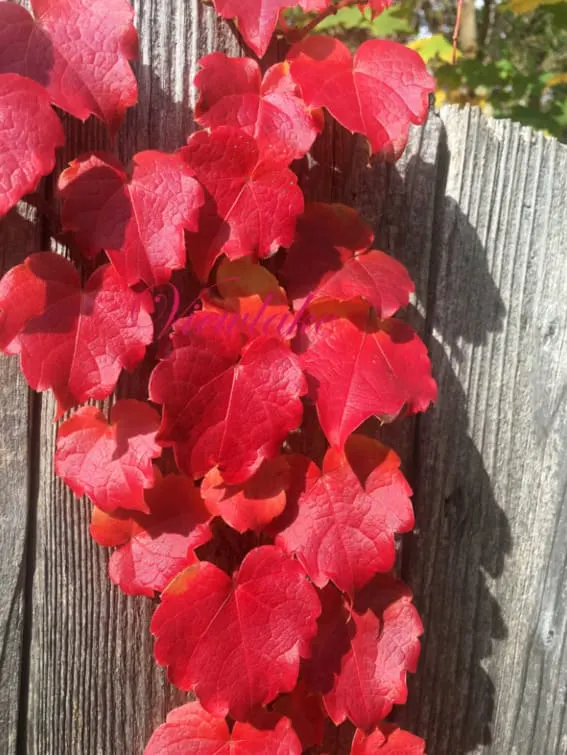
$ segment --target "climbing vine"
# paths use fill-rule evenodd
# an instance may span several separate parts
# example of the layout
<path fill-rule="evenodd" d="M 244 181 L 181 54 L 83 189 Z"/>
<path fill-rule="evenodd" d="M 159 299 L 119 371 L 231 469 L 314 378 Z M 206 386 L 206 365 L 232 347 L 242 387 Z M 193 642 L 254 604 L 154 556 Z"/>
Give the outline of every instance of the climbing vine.
<path fill-rule="evenodd" d="M 351 753 L 424 753 L 424 741 L 386 721 L 394 705 L 406 702 L 406 673 L 415 671 L 422 627 L 408 588 L 393 575 L 397 536 L 414 528 L 411 493 L 395 453 L 360 428 L 372 415 L 387 423 L 404 413 L 424 411 L 437 396 L 426 348 L 414 331 L 394 315 L 407 305 L 414 286 L 403 265 L 373 246 L 373 232 L 356 211 L 343 205 L 306 202 L 292 167 L 310 151 L 328 117 L 366 138 L 375 159 L 395 160 L 405 148 L 410 123 L 423 123 L 434 84 L 417 53 L 387 39 L 366 41 L 353 55 L 338 39 L 312 33 L 316 22 L 353 1 L 303 0 L 298 5 L 319 15 L 298 32 L 281 15 L 293 0 L 213 0 L 218 14 L 233 21 L 251 51 L 261 59 L 275 33 L 289 42 L 285 59 L 266 69 L 253 57 L 231 58 L 217 52 L 202 58 L 194 84 L 200 93 L 193 118 L 200 127 L 176 152 L 141 151 L 125 166 L 111 153 L 78 154 L 56 178 L 60 225 L 94 270 L 84 285 L 73 262 L 51 251 L 37 252 L 7 272 L 0 284 L 0 349 L 19 356 L 23 373 L 33 390 L 52 390 L 58 405 L 55 471 L 77 496 L 87 495 L 92 505 L 91 536 L 111 549 L 109 578 L 126 593 L 160 598 L 151 623 L 156 657 L 175 686 L 193 693 L 192 701 L 172 712 L 150 739 L 145 754 L 231 752 L 294 755 L 322 745 L 326 728 L 350 721 L 356 728 Z M 0 2 L 0 215 L 4 215 L 52 171 L 66 134 L 54 106 L 82 120 L 94 115 L 115 135 L 127 109 L 137 102 L 137 86 L 130 64 L 138 49 L 132 9 L 125 0 L 32 0 L 33 16 L 17 4 Z M 145 375 L 146 395 L 115 401 L 108 415 L 86 401 L 111 396 L 123 369 Z M 388 0 L 368 0 L 373 14 L 385 9 Z"/>

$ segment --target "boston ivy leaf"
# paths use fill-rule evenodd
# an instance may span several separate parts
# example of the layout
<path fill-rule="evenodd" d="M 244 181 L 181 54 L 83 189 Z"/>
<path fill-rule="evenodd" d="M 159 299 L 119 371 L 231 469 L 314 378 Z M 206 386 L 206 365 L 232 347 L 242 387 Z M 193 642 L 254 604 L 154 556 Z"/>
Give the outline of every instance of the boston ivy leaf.
<path fill-rule="evenodd" d="M 340 204 L 313 203 L 307 206 L 304 214 L 298 218 L 295 241 L 288 251 L 280 273 L 296 308 L 307 302 L 314 303 L 325 300 L 347 301 L 360 298 L 372 305 L 380 318 L 390 317 L 400 308 L 406 306 L 414 286 L 404 266 L 389 255 L 377 250 L 368 251 L 373 239 L 371 230 L 355 210 Z"/>
<path fill-rule="evenodd" d="M 178 154 L 168 154 L 155 151 L 145 151 L 134 156 L 131 177 L 111 154 L 97 153 L 80 156 L 60 176 L 58 185 L 62 201 L 62 220 L 65 230 L 73 231 L 83 253 L 92 257 L 103 248 L 120 274 L 130 286 L 142 280 L 150 286 L 168 282 L 172 270 L 185 267 L 185 242 L 183 229 L 197 231 L 198 211 L 204 201 L 202 189 L 191 175 L 191 171 Z"/>
<path fill-rule="evenodd" d="M 222 326 L 222 317 L 215 313 L 202 312 L 197 319 L 189 318 L 177 325 L 173 338 L 174 348 L 173 353 L 156 367 L 151 377 L 149 389 L 151 400 L 164 405 L 163 420 L 158 439 L 166 445 L 173 445 L 180 470 L 195 478 L 201 478 L 216 466 L 227 485 L 242 484 L 257 471 L 263 460 L 274 457 L 287 434 L 300 425 L 302 416 L 301 396 L 306 392 L 306 384 L 297 359 L 283 343 L 271 338 L 259 337 L 243 347 L 242 356 L 238 359 L 240 340 L 238 332 L 228 332 Z M 221 336 L 211 339 L 210 335 L 219 324 Z"/>
<path fill-rule="evenodd" d="M 272 710 L 276 711 L 289 718 L 300 740 L 304 751 L 321 744 L 324 738 L 324 732 L 325 714 L 323 709 L 321 697 L 310 693 L 301 679 L 296 686 L 290 693 L 279 696 L 272 706 Z"/>
<path fill-rule="evenodd" d="M 50 99 L 46 91 L 35 82 L 16 74 L 0 74 L 0 218 L 26 194 L 36 189 L 41 177 L 50 173 L 55 166 L 55 150 L 64 144 L 64 132 L 60 121 L 50 105 Z"/>
<path fill-rule="evenodd" d="M 271 336 L 287 341 L 295 335 L 298 320 L 290 312 L 287 294 L 280 286 L 275 276 L 263 266 L 247 259 L 232 261 L 225 258 L 217 268 L 216 283 L 213 290 L 202 297 L 204 310 L 218 312 L 224 315 L 225 328 L 243 330 L 249 338 L 260 335 Z M 216 296 L 213 292 L 218 292 L 221 296 Z"/>
<path fill-rule="evenodd" d="M 337 726 L 348 717 L 354 725 L 365 731 L 371 730 L 390 712 L 394 704 L 405 703 L 407 696 L 406 672 L 415 672 L 420 646 L 418 638 L 423 630 L 418 614 L 411 602 L 411 593 L 405 585 L 389 576 L 379 574 L 357 596 L 353 606 L 347 605 L 342 595 L 330 584 L 321 594 L 323 612 L 319 620 L 318 633 L 312 644 L 311 657 L 303 663 L 302 677 L 310 690 L 323 695 L 324 705 L 330 717 Z"/>
<path fill-rule="evenodd" d="M 193 134 L 180 152 L 207 193 L 207 201 L 200 214 L 198 233 L 188 233 L 189 253 L 194 271 L 201 279 L 205 279 L 218 256 L 224 252 L 231 260 L 250 255 L 262 258 L 274 253 L 281 246 L 287 247 L 292 243 L 296 218 L 303 210 L 303 195 L 297 184 L 297 177 L 289 169 L 271 165 L 261 158 L 259 149 L 254 138 L 240 129 L 222 125 L 209 134 L 203 131 Z"/>
<path fill-rule="evenodd" d="M 68 408 L 89 398 L 102 399 L 113 392 L 122 368 L 133 369 L 144 356 L 146 345 L 152 342 L 153 328 L 150 314 L 153 305 L 150 294 L 137 293 L 128 288 L 111 265 L 98 267 L 81 290 L 79 274 L 70 261 L 54 253 L 45 252 L 31 255 L 21 264 L 9 270 L 0 282 L 0 349 L 9 354 L 19 354 L 23 373 L 31 387 L 40 392 L 51 387 L 57 399 L 60 414 Z"/>
<path fill-rule="evenodd" d="M 144 499 L 144 489 L 152 486 L 154 479 L 152 460 L 162 453 L 155 440 L 159 424 L 159 415 L 148 403 L 126 398 L 114 404 L 110 413 L 110 421 L 95 407 L 82 407 L 60 426 L 57 437 L 55 460 L 55 471 L 77 496 L 87 495 L 96 506 L 104 511 L 111 512 L 118 508 L 148 511 L 148 506 Z"/>
<path fill-rule="evenodd" d="M 222 53 L 215 52 L 199 60 L 201 68 L 195 79 L 195 85 L 200 89 L 200 97 L 195 109 L 195 118 L 198 123 L 212 129 L 223 125 L 240 128 L 255 138 L 261 157 L 273 167 L 285 167 L 293 160 L 303 157 L 310 149 L 318 133 L 322 130 L 323 122 L 317 113 L 313 114 L 298 95 L 297 88 L 289 74 L 289 65 L 285 63 L 276 64 L 269 69 L 263 80 L 257 62 L 249 58 L 231 58 Z"/>
<path fill-rule="evenodd" d="M 268 704 L 281 692 L 290 691 L 296 685 L 300 657 L 308 656 L 310 641 L 315 633 L 320 607 L 316 592 L 298 563 L 272 545 L 253 549 L 244 559 L 238 572 L 231 577 L 211 563 L 202 562 L 180 573 L 162 594 L 162 602 L 154 614 L 151 629 L 156 638 L 155 655 L 160 665 L 167 665 L 170 680 L 181 689 L 194 689 L 203 707 L 213 715 L 223 716 L 228 713 L 238 720 L 247 719 L 255 706 Z"/>
<path fill-rule="evenodd" d="M 299 3 L 294 0 L 214 0 L 214 4 L 218 13 L 225 18 L 237 18 L 240 32 L 248 45 L 259 57 L 263 56 L 267 48 L 277 23 L 279 13 L 282 9 L 292 7 L 298 4 L 306 11 L 322 10 L 329 4 L 330 0 L 299 0 Z"/>
<path fill-rule="evenodd" d="M 364 134 L 369 140 L 373 152 L 381 152 L 386 158 L 394 159 L 400 155 L 406 144 L 410 123 L 418 124 L 424 122 L 428 109 L 428 96 L 435 88 L 434 79 L 428 74 L 424 63 L 417 53 L 396 42 L 388 40 L 369 40 L 362 44 L 353 57 L 346 45 L 336 38 L 316 34 L 306 38 L 294 46 L 287 57 L 291 62 L 291 74 L 300 87 L 303 98 L 311 107 L 325 107 L 337 121 L 350 131 Z"/>
<path fill-rule="evenodd" d="M 225 720 L 211 715 L 197 702 L 191 702 L 172 711 L 167 717 L 166 723 L 161 725 L 154 733 L 144 751 L 144 755 L 221 755 L 301 755 L 301 746 L 288 718 L 281 717 L 272 728 L 256 728 L 250 723 L 235 722 L 231 732 Z"/>
<path fill-rule="evenodd" d="M 377 321 L 364 314 L 352 318 L 336 318 L 304 329 L 298 348 L 301 352 L 301 364 L 308 378 L 310 394 L 315 401 L 321 426 L 332 447 L 342 448 L 348 436 L 370 416 L 376 415 L 386 420 L 396 417 L 405 406 L 409 412 L 424 411 L 436 397 L 436 385 L 431 375 L 431 368 L 425 345 L 408 325 L 396 320 Z"/>
<path fill-rule="evenodd" d="M 138 56 L 137 34 L 132 24 L 134 12 L 128 0 L 30 0 L 36 20 L 24 9 L 12 3 L 0 3 L 0 73 L 11 72 L 27 76 L 45 87 L 55 105 L 84 121 L 91 114 L 106 122 L 112 133 L 117 129 L 123 118 L 125 110 L 137 102 L 137 83 L 129 62 Z"/>
<path fill-rule="evenodd" d="M 371 733 L 367 735 L 360 728 L 355 732 L 350 755 L 385 755 L 425 755 L 425 744 L 424 740 L 411 733 L 401 729 L 394 724 L 384 723 L 379 726 Z"/>
<path fill-rule="evenodd" d="M 163 478 L 156 469 L 154 487 L 145 491 L 144 497 L 149 513 L 120 511 L 110 513 L 94 508 L 90 531 L 95 541 L 104 546 L 118 546 L 109 560 L 109 576 L 125 593 L 145 595 L 152 597 L 155 591 L 161 592 L 176 574 L 195 561 L 193 550 L 213 537 L 208 522 L 210 518 L 197 488 L 192 481 L 182 475 L 170 475 Z"/>
<path fill-rule="evenodd" d="M 350 436 L 343 453 L 329 449 L 323 463 L 323 470 L 318 479 L 311 478 L 297 501 L 297 517 L 276 537 L 276 543 L 298 558 L 317 587 L 324 587 L 330 579 L 343 591 L 351 595 L 369 581 L 376 573 L 389 571 L 394 566 L 395 556 L 394 534 L 412 530 L 414 519 L 410 499 L 411 489 L 399 469 L 400 460 L 395 453 L 374 440 L 360 435 Z"/>
<path fill-rule="evenodd" d="M 206 474 L 200 487 L 205 504 L 211 515 L 220 517 L 230 526 L 240 532 L 251 530 L 259 532 L 270 522 L 281 514 L 286 504 L 286 492 L 290 477 L 289 463 L 286 456 L 279 456 L 264 462 L 255 474 L 244 483 L 239 485 L 227 485 L 216 467 Z"/>

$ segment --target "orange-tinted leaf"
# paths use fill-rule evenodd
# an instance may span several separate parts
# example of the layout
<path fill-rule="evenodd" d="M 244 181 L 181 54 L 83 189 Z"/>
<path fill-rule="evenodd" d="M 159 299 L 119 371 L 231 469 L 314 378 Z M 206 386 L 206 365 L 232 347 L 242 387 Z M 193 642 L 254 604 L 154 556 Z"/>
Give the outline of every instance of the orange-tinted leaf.
<path fill-rule="evenodd" d="M 122 121 L 125 110 L 137 102 L 137 83 L 129 62 L 137 57 L 137 35 L 132 23 L 134 12 L 130 4 L 125 0 L 31 0 L 36 20 L 24 9 L 12 3 L 0 3 L 0 73 L 8 72 L 17 73 L 33 79 L 46 88 L 54 104 L 84 121 L 91 114 L 106 122 L 111 131 L 115 131 Z"/>
<path fill-rule="evenodd" d="M 367 735 L 359 729 L 355 732 L 350 755 L 385 755 L 425 755 L 425 741 L 417 736 L 401 729 L 394 724 L 383 723 L 371 733 Z"/>
<path fill-rule="evenodd" d="M 0 281 L 0 350 L 10 354 L 19 354 L 23 373 L 31 387 L 40 392 L 52 388 L 58 402 L 59 413 L 89 398 L 102 399 L 113 392 L 122 368 L 133 369 L 143 358 L 147 344 L 152 343 L 153 327 L 150 313 L 153 305 L 150 294 L 130 290 L 110 265 L 99 267 L 88 280 L 82 290 L 79 274 L 70 261 L 54 253 L 46 252 L 31 255 L 23 263 L 12 268 Z"/>
<path fill-rule="evenodd" d="M 92 536 L 99 544 L 109 546 L 120 546 L 112 555 L 109 562 L 109 576 L 125 593 L 152 596 L 155 591 L 162 591 L 175 575 L 195 561 L 194 549 L 208 541 L 212 535 L 208 522 L 210 518 L 197 488 L 191 480 L 180 475 L 170 475 L 162 478 L 157 469 L 154 487 L 145 491 L 145 501 L 149 513 L 127 512 L 122 511 L 107 513 L 95 508 L 90 529 Z"/>
<path fill-rule="evenodd" d="M 309 690 L 323 695 L 325 707 L 332 721 L 338 726 L 347 718 L 361 730 L 370 731 L 390 712 L 394 704 L 405 703 L 407 696 L 406 673 L 415 671 L 420 648 L 419 637 L 423 630 L 418 614 L 411 602 L 411 593 L 405 585 L 389 576 L 378 575 L 357 596 L 353 606 L 347 605 L 339 592 L 330 584 L 321 594 L 323 609 L 310 658 L 303 663 L 302 676 Z"/>
<path fill-rule="evenodd" d="M 330 579 L 343 591 L 351 595 L 369 581 L 376 573 L 389 571 L 394 566 L 395 556 L 394 534 L 412 530 L 414 519 L 410 499 L 411 489 L 399 469 L 400 460 L 395 453 L 374 440 L 359 435 L 349 437 L 344 452 L 328 450 L 323 463 L 323 471 L 318 478 L 310 478 L 298 500 L 296 517 L 277 535 L 276 543 L 298 558 L 317 587 L 324 587 Z"/>
<path fill-rule="evenodd" d="M 301 755 L 301 745 L 288 719 L 282 718 L 271 728 L 255 728 L 252 724 L 236 722 L 231 733 L 225 720 L 211 715 L 197 702 L 191 702 L 172 711 L 167 717 L 166 723 L 161 725 L 154 733 L 144 751 L 144 755 Z"/>
<path fill-rule="evenodd" d="M 287 456 L 279 456 L 263 463 L 255 474 L 241 485 L 226 485 L 218 469 L 214 468 L 204 477 L 201 487 L 201 493 L 211 515 L 220 517 L 228 524 L 239 532 L 250 530 L 259 532 L 271 521 L 282 513 L 286 503 L 286 491 L 289 483 L 290 471 Z"/>

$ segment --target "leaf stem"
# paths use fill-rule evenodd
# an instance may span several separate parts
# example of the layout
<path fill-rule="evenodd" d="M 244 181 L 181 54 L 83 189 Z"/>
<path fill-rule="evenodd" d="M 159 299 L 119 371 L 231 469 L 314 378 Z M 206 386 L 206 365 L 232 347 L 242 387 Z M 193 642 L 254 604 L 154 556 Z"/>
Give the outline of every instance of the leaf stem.
<path fill-rule="evenodd" d="M 289 41 L 298 42 L 303 39 L 325 19 L 343 9 L 352 5 L 367 5 L 368 0 L 340 0 L 337 4 L 330 5 L 316 16 L 301 29 L 296 31 L 293 33 L 288 35 Z"/>

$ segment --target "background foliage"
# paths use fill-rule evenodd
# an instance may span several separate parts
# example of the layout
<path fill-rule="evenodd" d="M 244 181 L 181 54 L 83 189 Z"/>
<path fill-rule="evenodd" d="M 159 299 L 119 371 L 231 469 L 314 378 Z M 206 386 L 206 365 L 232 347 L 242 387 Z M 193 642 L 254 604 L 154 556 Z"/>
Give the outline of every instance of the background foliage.
<path fill-rule="evenodd" d="M 456 65 L 452 65 L 452 39 L 457 9 L 456 0 L 402 0 L 373 19 L 369 8 L 346 7 L 326 19 L 317 27 L 317 31 L 338 36 L 353 49 L 366 39 L 374 37 L 385 37 L 398 40 L 418 50 L 437 78 L 436 106 L 446 102 L 477 105 L 489 116 L 510 118 L 546 132 L 562 141 L 567 142 L 567 2 L 551 2 L 543 4 L 540 0 L 464 0 L 463 4 Z M 293 11 L 294 23 L 301 22 L 300 13 Z"/>

